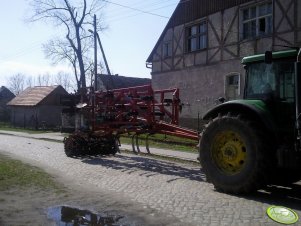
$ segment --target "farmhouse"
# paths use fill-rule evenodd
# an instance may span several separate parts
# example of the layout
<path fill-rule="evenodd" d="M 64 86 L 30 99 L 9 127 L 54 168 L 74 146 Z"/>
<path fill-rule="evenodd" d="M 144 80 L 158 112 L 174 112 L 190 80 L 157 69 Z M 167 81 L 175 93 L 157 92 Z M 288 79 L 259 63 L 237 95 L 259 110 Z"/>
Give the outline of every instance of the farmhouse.
<path fill-rule="evenodd" d="M 197 118 L 202 115 L 216 104 L 216 100 L 221 96 L 227 100 L 241 98 L 244 91 L 244 70 L 240 63 L 242 58 L 248 55 L 263 53 L 268 50 L 273 51 L 301 45 L 301 13 L 301 0 L 295 0 L 188 0 L 181 0 L 175 10 L 158 40 L 147 60 L 147 66 L 151 68 L 152 84 L 155 89 L 160 89 L 174 87 L 180 88 L 181 99 L 184 104 L 180 123 L 185 126 L 196 127 Z"/>

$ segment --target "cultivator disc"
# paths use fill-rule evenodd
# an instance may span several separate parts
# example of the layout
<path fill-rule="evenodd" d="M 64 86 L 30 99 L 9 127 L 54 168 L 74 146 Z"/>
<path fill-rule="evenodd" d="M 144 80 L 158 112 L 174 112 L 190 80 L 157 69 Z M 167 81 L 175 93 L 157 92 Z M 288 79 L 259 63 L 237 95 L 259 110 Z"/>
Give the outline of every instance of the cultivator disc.
<path fill-rule="evenodd" d="M 68 137 L 64 139 L 64 144 L 65 154 L 69 157 L 73 156 L 90 155 L 111 155 L 109 154 L 115 155 L 117 151 L 119 151 L 118 145 L 119 143 L 117 138 L 110 134 L 109 135 L 103 134 L 97 134 L 89 133 L 77 132 L 73 134 L 72 134 Z"/>

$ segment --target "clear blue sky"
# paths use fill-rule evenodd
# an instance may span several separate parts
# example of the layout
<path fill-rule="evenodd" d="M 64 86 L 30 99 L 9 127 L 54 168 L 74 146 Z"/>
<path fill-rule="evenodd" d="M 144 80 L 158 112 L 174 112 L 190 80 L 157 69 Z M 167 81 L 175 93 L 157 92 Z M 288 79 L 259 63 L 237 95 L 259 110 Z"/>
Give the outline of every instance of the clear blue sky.
<path fill-rule="evenodd" d="M 113 4 L 107 3 L 104 9 L 104 23 L 109 27 L 100 36 L 107 58 L 109 66 L 113 73 L 126 76 L 150 78 L 150 69 L 145 68 L 145 62 L 169 19 L 133 10 Z M 28 0 L 14 0 L 12 1 L 3 1 L 0 8 L 0 24 L 1 28 L 0 57 L 0 85 L 6 85 L 6 77 L 18 73 L 34 76 L 47 73 L 51 74 L 56 72 L 69 70 L 66 65 L 53 66 L 49 60 L 45 58 L 41 45 L 59 33 L 49 25 L 42 22 L 38 22 L 33 24 L 28 24 L 24 22 L 24 18 L 30 13 L 31 8 L 29 7 Z M 112 0 L 112 2 L 134 8 L 168 17 L 170 17 L 176 6 L 179 0 Z"/>

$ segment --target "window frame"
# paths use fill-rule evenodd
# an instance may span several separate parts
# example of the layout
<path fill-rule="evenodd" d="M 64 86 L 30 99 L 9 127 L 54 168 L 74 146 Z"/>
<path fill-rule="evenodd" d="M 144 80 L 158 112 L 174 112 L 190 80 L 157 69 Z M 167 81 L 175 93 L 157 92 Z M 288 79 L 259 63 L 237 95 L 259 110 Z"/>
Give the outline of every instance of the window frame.
<path fill-rule="evenodd" d="M 167 58 L 172 57 L 173 54 L 172 41 L 164 41 L 162 47 L 162 54 L 163 58 Z"/>
<path fill-rule="evenodd" d="M 254 5 L 249 5 L 245 7 L 241 8 L 240 13 L 241 17 L 240 28 L 240 39 L 243 40 L 255 39 L 256 38 L 272 35 L 273 31 L 273 5 L 272 1 L 267 1 L 262 3 Z M 265 11 L 262 15 L 260 12 L 260 7 L 263 7 L 261 6 L 265 6 Z M 265 23 L 264 26 L 264 31 L 260 31 L 263 29 L 261 29 L 263 18 Z M 245 18 L 245 13 L 247 9 L 248 13 L 248 18 Z M 246 28 L 244 27 L 247 27 L 248 32 L 247 34 L 245 30 Z M 252 30 L 252 26 L 254 26 L 254 30 Z"/>
<path fill-rule="evenodd" d="M 203 50 L 208 48 L 208 26 L 207 19 L 203 19 L 195 23 L 189 25 L 185 27 L 186 32 L 185 43 L 185 51 L 186 53 L 190 53 Z M 194 28 L 196 29 L 194 33 L 192 30 Z M 192 44 L 192 40 L 196 40 L 194 42 L 194 44 Z M 201 27 L 204 26 L 203 28 Z M 191 46 L 193 45 L 194 47 Z"/>
<path fill-rule="evenodd" d="M 238 98 L 241 94 L 241 74 L 238 72 L 231 72 L 227 74 L 224 77 L 224 95 L 227 96 L 227 93 L 228 87 L 233 86 L 231 87 L 236 87 L 237 89 L 237 96 Z M 229 82 L 231 77 L 237 77 L 237 84 L 230 84 Z"/>

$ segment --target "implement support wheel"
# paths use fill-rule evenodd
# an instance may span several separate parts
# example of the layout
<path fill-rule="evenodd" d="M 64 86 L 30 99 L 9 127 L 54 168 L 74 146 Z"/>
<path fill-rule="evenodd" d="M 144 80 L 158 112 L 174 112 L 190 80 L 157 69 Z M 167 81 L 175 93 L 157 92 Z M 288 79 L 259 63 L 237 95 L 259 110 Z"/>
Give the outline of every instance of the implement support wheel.
<path fill-rule="evenodd" d="M 78 156 L 81 155 L 80 146 L 78 143 L 78 141 L 74 138 L 76 137 L 70 136 L 69 137 L 65 137 L 64 140 L 64 149 L 66 156 L 70 157 L 74 156 Z"/>

